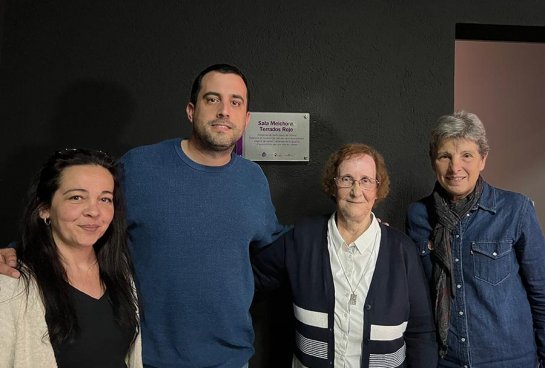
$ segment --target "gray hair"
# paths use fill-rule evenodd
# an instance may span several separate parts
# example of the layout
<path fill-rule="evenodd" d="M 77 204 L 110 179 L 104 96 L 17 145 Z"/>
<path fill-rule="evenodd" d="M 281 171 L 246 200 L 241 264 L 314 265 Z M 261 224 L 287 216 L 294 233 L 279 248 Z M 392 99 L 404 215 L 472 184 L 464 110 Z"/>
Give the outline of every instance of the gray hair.
<path fill-rule="evenodd" d="M 439 145 L 446 139 L 466 139 L 475 142 L 478 147 L 480 155 L 484 158 L 488 153 L 490 149 L 487 139 L 485 129 L 483 124 L 476 114 L 470 113 L 463 111 L 458 111 L 451 115 L 445 115 L 440 117 L 437 122 L 437 125 L 431 134 L 429 149 L 429 153 L 432 164 L 435 159 Z"/>

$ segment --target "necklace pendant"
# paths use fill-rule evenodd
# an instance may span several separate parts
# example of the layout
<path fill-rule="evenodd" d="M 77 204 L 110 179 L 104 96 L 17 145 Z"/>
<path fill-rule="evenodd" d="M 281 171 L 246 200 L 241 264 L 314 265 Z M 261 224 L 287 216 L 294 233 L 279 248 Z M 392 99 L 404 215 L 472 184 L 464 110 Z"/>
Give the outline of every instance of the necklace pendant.
<path fill-rule="evenodd" d="M 350 296 L 350 300 L 349 301 L 350 305 L 356 305 L 356 303 L 357 295 L 354 293 L 353 292 Z"/>

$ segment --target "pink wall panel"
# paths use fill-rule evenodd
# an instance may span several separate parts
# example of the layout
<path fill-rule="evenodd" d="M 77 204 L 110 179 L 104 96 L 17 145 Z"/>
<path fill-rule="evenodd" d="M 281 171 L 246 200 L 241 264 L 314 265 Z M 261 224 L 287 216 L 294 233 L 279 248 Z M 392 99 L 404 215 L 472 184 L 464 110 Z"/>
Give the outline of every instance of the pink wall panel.
<path fill-rule="evenodd" d="M 492 184 L 498 187 L 523 193 L 534 200 L 542 228 L 545 229 L 545 44 L 535 43 L 458 40 L 455 45 L 455 110 L 464 110 L 476 113 L 485 125 L 491 149 L 483 176 Z"/>

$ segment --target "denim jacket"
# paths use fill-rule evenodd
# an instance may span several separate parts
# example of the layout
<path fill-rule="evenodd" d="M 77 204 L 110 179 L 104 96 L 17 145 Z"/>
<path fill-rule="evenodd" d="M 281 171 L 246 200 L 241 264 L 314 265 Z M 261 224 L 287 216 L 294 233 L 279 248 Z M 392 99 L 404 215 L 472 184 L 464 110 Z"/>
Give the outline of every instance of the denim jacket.
<path fill-rule="evenodd" d="M 484 188 L 479 202 L 457 225 L 451 234 L 455 296 L 452 300 L 448 342 L 448 352 L 445 359 L 460 367 L 497 368 L 535 367 L 545 360 L 545 239 L 538 223 L 533 203 L 524 195 L 498 189 L 484 183 Z M 406 229 L 409 236 L 417 243 L 427 278 L 431 279 L 433 261 L 428 244 L 435 221 L 432 201 L 430 196 L 410 205 L 408 212 Z"/>

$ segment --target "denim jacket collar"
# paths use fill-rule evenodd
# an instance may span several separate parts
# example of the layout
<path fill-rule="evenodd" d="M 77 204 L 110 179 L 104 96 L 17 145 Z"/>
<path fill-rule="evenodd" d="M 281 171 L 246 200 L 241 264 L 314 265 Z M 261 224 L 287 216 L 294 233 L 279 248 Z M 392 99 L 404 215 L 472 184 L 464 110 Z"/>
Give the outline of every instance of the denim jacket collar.
<path fill-rule="evenodd" d="M 484 185 L 482 194 L 477 204 L 477 206 L 484 210 L 488 211 L 495 214 L 497 210 L 497 201 L 496 196 L 495 189 L 489 185 L 485 180 L 483 184 Z"/>

